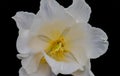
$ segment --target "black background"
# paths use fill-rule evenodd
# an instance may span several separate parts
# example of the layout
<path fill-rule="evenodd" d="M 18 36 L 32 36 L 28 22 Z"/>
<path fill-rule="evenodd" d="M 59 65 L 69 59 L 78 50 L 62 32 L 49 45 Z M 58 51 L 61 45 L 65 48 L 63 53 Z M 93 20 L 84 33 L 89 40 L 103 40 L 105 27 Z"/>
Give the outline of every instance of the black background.
<path fill-rule="evenodd" d="M 119 38 L 120 34 L 119 27 L 119 21 L 118 21 L 120 17 L 119 16 L 120 12 L 119 11 L 120 9 L 119 4 L 120 3 L 114 0 L 86 0 L 86 1 L 90 6 L 92 10 L 92 13 L 89 22 L 92 26 L 101 28 L 102 29 L 106 32 L 109 38 L 109 48 L 106 54 L 105 54 L 99 58 L 92 60 L 91 59 L 92 67 L 92 71 L 94 72 L 95 76 L 120 76 L 119 70 L 120 66 L 119 60 L 120 62 L 119 49 Z M 15 21 L 10 17 L 14 16 L 17 11 L 24 11 L 36 13 L 39 9 L 39 0 L 4 0 L 4 2 L 0 2 L 0 76 L 9 76 L 7 75 L 14 76 L 18 76 L 18 71 L 21 66 L 20 62 L 21 61 L 16 58 L 16 54 L 18 53 L 16 49 L 16 42 L 18 35 L 18 31 Z M 72 3 L 71 0 L 57 0 L 59 3 L 65 7 L 67 7 Z M 59 74 L 59 76 L 63 76 L 61 75 Z"/>

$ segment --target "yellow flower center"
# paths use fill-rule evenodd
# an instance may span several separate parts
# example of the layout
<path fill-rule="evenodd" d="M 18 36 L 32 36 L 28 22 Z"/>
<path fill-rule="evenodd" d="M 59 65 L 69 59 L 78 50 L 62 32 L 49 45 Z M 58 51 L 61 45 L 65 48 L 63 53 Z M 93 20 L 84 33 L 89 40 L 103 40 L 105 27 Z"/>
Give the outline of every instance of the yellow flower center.
<path fill-rule="evenodd" d="M 65 56 L 65 53 L 69 52 L 67 50 L 66 51 L 64 47 L 65 43 L 64 42 L 64 38 L 62 37 L 54 41 L 50 42 L 50 44 L 46 50 L 45 50 L 48 55 L 54 59 L 58 61 L 63 61 Z M 43 56 L 40 62 L 42 63 L 46 63 L 46 61 L 44 57 Z"/>

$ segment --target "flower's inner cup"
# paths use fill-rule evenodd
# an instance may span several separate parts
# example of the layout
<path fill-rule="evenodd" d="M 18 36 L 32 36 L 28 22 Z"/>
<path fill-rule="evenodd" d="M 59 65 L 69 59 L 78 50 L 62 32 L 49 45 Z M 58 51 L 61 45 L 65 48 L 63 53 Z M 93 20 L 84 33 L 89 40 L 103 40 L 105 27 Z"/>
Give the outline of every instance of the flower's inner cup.
<path fill-rule="evenodd" d="M 40 27 L 40 30 L 38 26 L 38 30 L 35 31 L 35 34 L 31 35 L 32 36 L 29 42 L 30 42 L 29 44 L 30 46 L 34 51 L 36 53 L 40 52 L 40 49 L 44 50 L 45 53 L 52 58 L 57 61 L 67 61 L 66 56 L 69 52 L 70 53 L 66 47 L 67 41 L 70 39 L 66 38 L 66 34 L 68 34 L 69 30 L 70 32 L 71 26 L 68 22 L 67 24 L 67 20 L 66 22 L 61 20 L 54 20 L 51 22 L 47 22 Z M 44 56 L 40 59 L 40 63 L 46 63 L 46 60 Z"/>
<path fill-rule="evenodd" d="M 67 61 L 68 63 L 69 59 L 66 58 L 70 55 L 68 54 L 71 54 L 71 51 L 69 47 L 73 46 L 72 45 L 70 41 L 75 40 L 77 40 L 81 38 L 81 40 L 83 36 L 84 38 L 84 34 L 80 34 L 81 35 L 77 34 L 81 32 L 82 33 L 82 28 L 81 30 L 74 21 L 68 21 L 72 23 L 68 23 L 67 21 L 58 20 L 54 20 L 56 21 L 53 21 L 49 23 L 49 22 L 45 24 L 42 26 L 41 26 L 40 30 L 39 27 L 37 31 L 35 31 L 35 35 L 33 35 L 33 36 L 29 42 L 31 48 L 36 51 L 37 50 L 38 50 L 37 53 L 40 52 L 40 49 L 44 50 L 45 53 L 52 58 L 57 61 L 63 62 L 61 61 Z M 46 63 L 46 60 L 44 56 L 40 59 L 40 63 Z M 78 36 L 73 36 L 73 34 L 75 34 Z M 74 24 L 74 28 L 73 26 Z"/>

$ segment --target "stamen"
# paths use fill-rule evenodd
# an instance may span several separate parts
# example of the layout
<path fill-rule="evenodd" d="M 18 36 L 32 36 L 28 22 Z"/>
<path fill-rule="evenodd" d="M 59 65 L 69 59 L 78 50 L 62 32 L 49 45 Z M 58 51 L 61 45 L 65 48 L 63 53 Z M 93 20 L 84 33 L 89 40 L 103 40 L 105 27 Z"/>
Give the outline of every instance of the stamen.
<path fill-rule="evenodd" d="M 64 48 L 64 38 L 62 37 L 52 43 L 51 47 L 51 51 L 47 54 L 49 55 L 55 59 L 55 60 L 60 61 L 64 59 L 64 56 L 66 52 Z"/>
<path fill-rule="evenodd" d="M 70 31 L 71 27 L 69 27 L 65 29 L 64 30 L 61 35 L 62 36 L 64 36 Z"/>
<path fill-rule="evenodd" d="M 50 42 L 51 40 L 49 37 L 42 35 L 37 36 L 42 40 L 46 42 Z"/>
<path fill-rule="evenodd" d="M 58 61 L 62 61 L 65 60 L 65 53 L 69 52 L 64 48 L 64 39 L 65 38 L 61 37 L 59 39 L 51 42 L 49 46 L 46 50 L 46 52 L 49 56 Z M 45 58 L 43 57 L 41 60 L 42 63 L 46 62 Z"/>
<path fill-rule="evenodd" d="M 44 64 L 47 63 L 45 58 L 43 56 L 40 61 L 40 63 Z"/>

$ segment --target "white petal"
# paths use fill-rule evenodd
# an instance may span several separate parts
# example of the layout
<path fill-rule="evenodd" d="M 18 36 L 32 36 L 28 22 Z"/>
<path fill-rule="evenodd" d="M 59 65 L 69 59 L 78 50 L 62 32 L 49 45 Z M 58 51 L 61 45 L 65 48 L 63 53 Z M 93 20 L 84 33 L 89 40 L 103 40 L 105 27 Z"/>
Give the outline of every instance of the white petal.
<path fill-rule="evenodd" d="M 16 22 L 19 29 L 29 29 L 31 27 L 32 23 L 33 20 L 35 15 L 33 13 L 23 12 L 17 12 L 15 16 L 13 17 L 12 17 Z"/>
<path fill-rule="evenodd" d="M 86 63 L 85 70 L 83 71 L 78 70 L 71 75 L 75 76 L 94 76 L 94 75 L 90 69 L 91 67 L 90 63 L 89 61 L 87 65 Z"/>
<path fill-rule="evenodd" d="M 39 53 L 37 54 L 28 56 L 27 58 L 22 59 L 22 62 L 21 62 L 24 69 L 26 70 L 27 74 L 30 74 L 36 72 L 38 69 L 41 57 L 42 57 L 41 53 Z"/>
<path fill-rule="evenodd" d="M 19 53 L 25 54 L 30 52 L 30 50 L 28 46 L 29 32 L 30 31 L 21 29 L 20 31 L 19 29 L 19 36 L 17 40 L 17 49 Z"/>
<path fill-rule="evenodd" d="M 95 28 L 95 27 L 91 28 L 91 35 L 92 35 L 91 41 L 92 43 L 91 43 L 92 46 L 91 46 L 92 47 L 91 50 L 89 50 L 89 56 L 90 58 L 96 58 L 104 54 L 107 51 L 108 48 L 108 42 L 107 39 L 109 38 L 107 36 L 106 33 L 102 30 L 98 28 Z M 93 44 L 93 45 L 92 45 Z"/>
<path fill-rule="evenodd" d="M 61 62 L 63 61 L 60 62 L 56 61 L 50 57 L 46 54 L 44 52 L 44 55 L 46 59 L 52 70 L 55 75 L 56 73 L 56 75 L 60 73 L 63 74 L 69 74 L 79 69 L 80 68 L 78 63 L 74 62 Z"/>
<path fill-rule="evenodd" d="M 80 41 L 79 43 L 83 44 L 81 43 L 86 42 L 87 39 L 88 41 L 88 34 L 89 30 L 91 27 L 91 26 L 85 23 L 75 23 L 73 24 L 72 25 L 72 26 L 67 34 L 65 35 L 64 36 L 66 40 L 66 43 L 72 43 L 71 44 L 75 42 Z M 69 45 L 70 44 L 68 44 L 68 45 Z"/>
<path fill-rule="evenodd" d="M 29 76 L 26 72 L 24 68 L 20 68 L 19 72 L 19 76 Z"/>
<path fill-rule="evenodd" d="M 79 63 L 81 67 L 85 66 L 83 65 L 86 64 L 86 60 L 88 59 L 86 52 L 87 50 L 85 49 L 89 46 L 86 45 L 89 38 L 88 37 L 88 29 L 92 26 L 87 26 L 87 24 L 81 24 L 83 23 L 79 24 L 73 25 L 73 28 L 72 26 L 68 33 L 64 36 L 66 40 L 66 43 L 65 48 L 71 52 L 71 53 Z"/>
<path fill-rule="evenodd" d="M 86 0 L 73 0 L 73 4 L 65 10 L 70 14 L 70 15 L 74 17 L 75 20 L 76 18 L 76 21 L 82 22 L 80 21 L 84 22 L 88 22 L 91 12 L 91 10 L 89 6 L 85 1 Z"/>
<path fill-rule="evenodd" d="M 33 24 L 31 28 L 31 33 L 35 34 L 37 32 L 35 31 L 42 30 L 39 28 L 41 28 L 47 24 L 52 23 L 56 21 L 62 21 L 67 22 L 65 21 L 70 22 L 74 21 L 73 20 L 73 19 L 69 14 L 65 12 L 64 8 L 60 5 L 54 0 L 41 0 L 41 4 L 40 9 L 37 14 L 35 20 L 34 18 Z M 53 28 L 58 27 L 60 27 L 59 24 L 56 24 L 55 27 L 52 27 Z M 47 29 L 43 29 L 46 31 L 49 30 L 49 27 Z M 51 27 L 50 28 L 51 29 Z"/>
<path fill-rule="evenodd" d="M 33 26 L 31 27 L 31 31 L 32 30 L 36 31 L 37 28 L 41 28 L 39 27 L 45 24 L 43 23 L 50 22 L 56 20 L 56 21 L 59 20 L 64 20 L 62 21 L 67 20 L 73 19 L 72 18 L 69 14 L 65 12 L 64 8 L 60 5 L 58 4 L 56 0 L 41 0 L 40 5 L 41 3 L 40 9 L 37 14 L 35 20 L 33 22 Z"/>
<path fill-rule="evenodd" d="M 62 17 L 60 16 L 64 17 L 66 15 L 65 12 L 64 7 L 62 7 L 59 3 L 58 4 L 56 0 L 41 0 L 41 3 L 40 10 L 37 15 L 46 19 L 52 19 L 58 17 Z"/>

